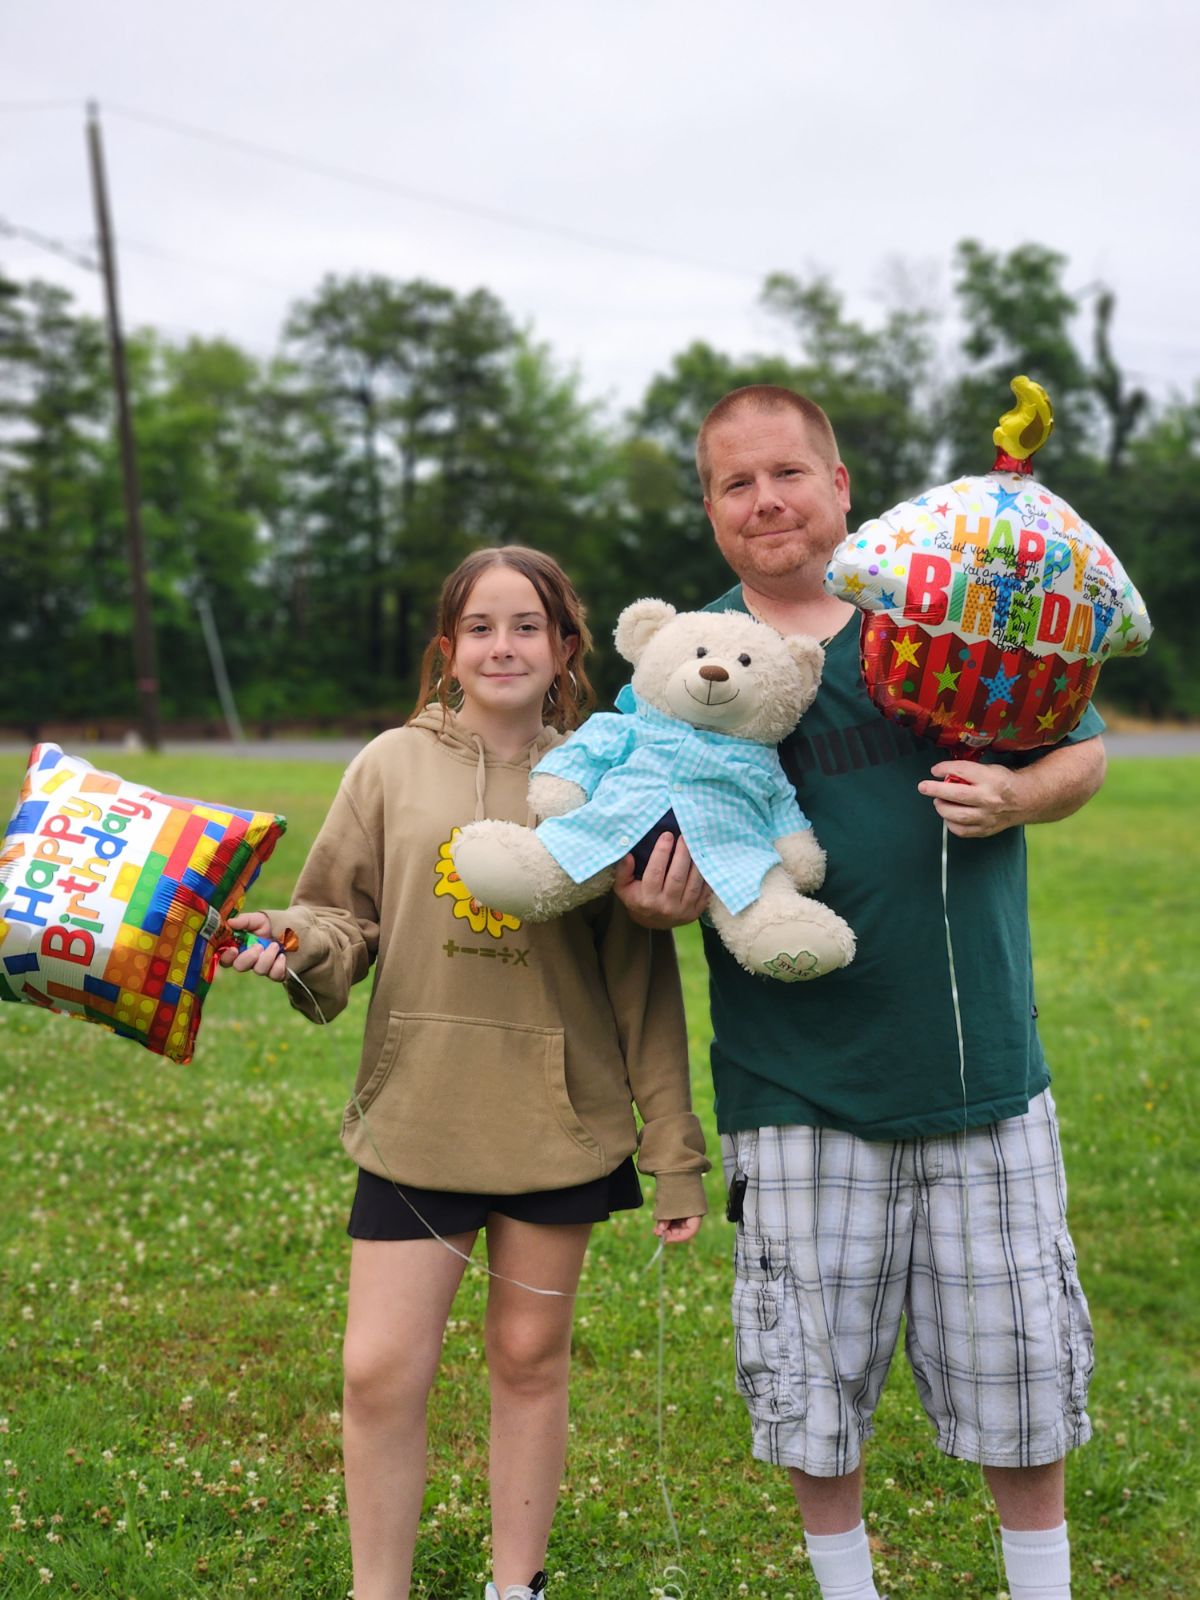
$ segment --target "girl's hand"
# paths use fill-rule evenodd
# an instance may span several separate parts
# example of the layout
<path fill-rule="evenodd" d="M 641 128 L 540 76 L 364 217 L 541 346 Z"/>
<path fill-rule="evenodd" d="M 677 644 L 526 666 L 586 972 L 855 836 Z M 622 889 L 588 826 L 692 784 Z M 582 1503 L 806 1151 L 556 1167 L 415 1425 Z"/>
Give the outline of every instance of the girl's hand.
<path fill-rule="evenodd" d="M 694 1216 L 685 1218 L 657 1221 L 654 1226 L 654 1233 L 667 1244 L 676 1244 L 689 1241 L 695 1237 L 703 1220 L 701 1216 Z"/>
<path fill-rule="evenodd" d="M 267 946 L 252 945 L 240 951 L 231 946 L 221 951 L 218 959 L 221 965 L 242 972 L 251 971 L 281 984 L 287 975 L 287 962 L 277 943 L 273 941 Z M 229 926 L 234 929 L 243 929 L 261 938 L 270 939 L 272 931 L 269 920 L 262 912 L 249 912 L 229 919 Z"/>

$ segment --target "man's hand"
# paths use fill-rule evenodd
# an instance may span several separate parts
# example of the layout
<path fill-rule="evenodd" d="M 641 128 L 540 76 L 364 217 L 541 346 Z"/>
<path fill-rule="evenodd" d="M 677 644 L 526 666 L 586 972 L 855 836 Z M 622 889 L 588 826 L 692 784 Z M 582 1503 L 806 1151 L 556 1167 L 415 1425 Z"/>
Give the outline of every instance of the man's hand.
<path fill-rule="evenodd" d="M 687 1242 L 696 1236 L 701 1225 L 702 1216 L 659 1221 L 654 1226 L 654 1233 L 667 1244 Z"/>
<path fill-rule="evenodd" d="M 626 856 L 617 866 L 614 889 L 633 921 L 644 927 L 657 930 L 670 929 L 695 921 L 707 906 L 711 892 L 692 861 L 685 842 L 664 832 L 655 843 L 642 878 L 634 878 L 634 857 Z"/>
<path fill-rule="evenodd" d="M 931 778 L 918 784 L 919 792 L 933 799 L 935 811 L 945 822 L 950 832 L 960 837 L 982 838 L 991 836 L 1021 821 L 1017 775 L 1002 766 L 959 760 L 938 762 L 931 770 Z"/>
<path fill-rule="evenodd" d="M 1013 770 L 997 764 L 957 760 L 941 761 L 931 768 L 931 777 L 917 785 L 919 792 L 933 799 L 935 810 L 952 833 L 963 838 L 987 838 L 1013 826 L 1060 820 L 1078 810 L 1100 788 L 1107 765 L 1102 739 L 1094 738 L 1057 747 L 1026 767 Z"/>

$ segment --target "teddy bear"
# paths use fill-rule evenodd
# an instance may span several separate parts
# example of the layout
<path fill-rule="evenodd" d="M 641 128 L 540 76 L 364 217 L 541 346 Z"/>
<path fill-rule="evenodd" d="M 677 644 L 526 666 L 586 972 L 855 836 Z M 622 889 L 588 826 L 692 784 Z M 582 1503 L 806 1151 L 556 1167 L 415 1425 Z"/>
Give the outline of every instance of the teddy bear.
<path fill-rule="evenodd" d="M 823 882 L 826 860 L 780 763 L 776 746 L 795 726 L 816 695 L 825 656 L 818 642 L 802 635 L 787 637 L 742 612 L 679 612 L 666 601 L 643 598 L 621 612 L 615 632 L 616 648 L 635 670 L 617 700 L 618 712 L 596 714 L 538 762 L 529 781 L 529 807 L 540 820 L 535 830 L 505 821 L 476 821 L 462 830 L 452 848 L 455 870 L 476 901 L 534 922 L 549 920 L 609 890 L 617 863 L 647 838 L 667 830 L 684 839 L 712 893 L 707 914 L 727 949 L 749 971 L 785 981 L 812 979 L 850 963 L 856 944 L 850 927 L 831 909 L 809 895 Z"/>

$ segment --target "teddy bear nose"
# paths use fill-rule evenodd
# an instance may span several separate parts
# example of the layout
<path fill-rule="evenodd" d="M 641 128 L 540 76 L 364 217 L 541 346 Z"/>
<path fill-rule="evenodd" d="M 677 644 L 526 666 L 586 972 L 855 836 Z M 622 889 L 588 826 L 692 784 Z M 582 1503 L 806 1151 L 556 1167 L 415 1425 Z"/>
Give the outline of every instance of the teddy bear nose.
<path fill-rule="evenodd" d="M 699 668 L 699 676 L 704 680 L 710 682 L 724 682 L 728 680 L 729 674 L 725 668 L 716 664 L 708 664 Z"/>

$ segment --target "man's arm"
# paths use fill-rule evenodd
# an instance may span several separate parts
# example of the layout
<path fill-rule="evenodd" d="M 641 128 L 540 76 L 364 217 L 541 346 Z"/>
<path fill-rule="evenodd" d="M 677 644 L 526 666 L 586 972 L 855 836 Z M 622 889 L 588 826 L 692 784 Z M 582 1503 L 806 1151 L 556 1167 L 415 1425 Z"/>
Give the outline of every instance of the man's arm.
<path fill-rule="evenodd" d="M 1108 762 L 1101 737 L 1095 737 L 1078 742 L 1060 745 L 1024 767 L 1013 769 L 1000 765 L 954 760 L 940 762 L 931 769 L 932 777 L 918 784 L 918 791 L 932 799 L 936 811 L 951 832 L 960 837 L 985 838 L 1010 827 L 1061 820 L 1077 811 L 1100 789 Z"/>

